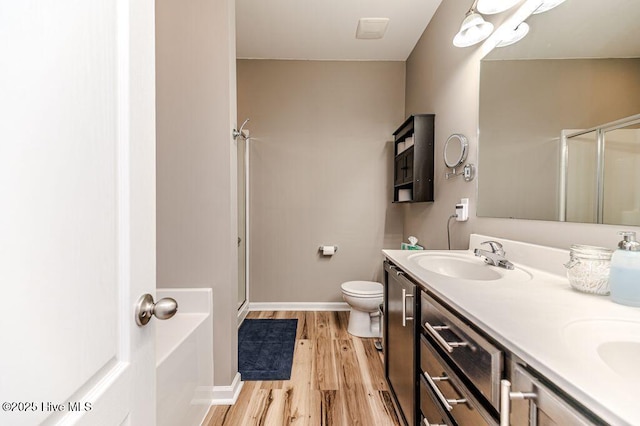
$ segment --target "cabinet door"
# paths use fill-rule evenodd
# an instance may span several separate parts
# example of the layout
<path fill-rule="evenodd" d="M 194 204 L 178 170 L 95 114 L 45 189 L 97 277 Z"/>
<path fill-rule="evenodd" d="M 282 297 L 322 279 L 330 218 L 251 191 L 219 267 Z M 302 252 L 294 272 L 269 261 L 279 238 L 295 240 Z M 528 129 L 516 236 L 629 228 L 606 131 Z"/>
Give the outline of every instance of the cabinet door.
<path fill-rule="evenodd" d="M 407 151 L 405 158 L 404 183 L 408 183 L 413 181 L 414 175 L 414 151 L 415 150 L 411 149 Z"/>
<path fill-rule="evenodd" d="M 415 406 L 416 384 L 415 357 L 416 350 L 415 341 L 415 298 L 416 286 L 403 277 L 401 271 L 387 267 L 386 279 L 387 291 L 387 307 L 386 314 L 387 318 L 386 341 L 386 369 L 388 382 L 396 397 L 401 410 L 409 426 L 415 425 L 416 408 Z"/>
<path fill-rule="evenodd" d="M 412 164 L 416 166 L 413 172 L 412 180 L 414 181 L 413 196 L 415 201 L 434 201 L 434 187 L 433 183 L 434 173 L 434 132 L 435 116 L 431 115 L 420 115 L 415 117 L 414 126 L 414 153 L 415 157 Z"/>
<path fill-rule="evenodd" d="M 394 185 L 400 185 L 408 183 L 412 183 L 414 174 L 413 168 L 414 160 L 414 153 L 413 149 L 404 152 L 398 155 L 395 159 L 395 170 Z"/>
<path fill-rule="evenodd" d="M 581 426 L 594 425 L 589 421 L 560 396 L 545 386 L 519 365 L 515 365 L 513 372 L 513 379 L 512 390 L 516 392 L 535 393 L 536 397 L 531 399 L 521 400 L 511 400 L 512 408 L 510 417 L 512 426 L 549 426 L 553 425 L 562 426 Z"/>
<path fill-rule="evenodd" d="M 395 166 L 394 168 L 395 172 L 394 185 L 400 185 L 405 183 L 405 178 L 406 160 L 407 158 L 405 153 L 402 153 L 395 158 Z"/>

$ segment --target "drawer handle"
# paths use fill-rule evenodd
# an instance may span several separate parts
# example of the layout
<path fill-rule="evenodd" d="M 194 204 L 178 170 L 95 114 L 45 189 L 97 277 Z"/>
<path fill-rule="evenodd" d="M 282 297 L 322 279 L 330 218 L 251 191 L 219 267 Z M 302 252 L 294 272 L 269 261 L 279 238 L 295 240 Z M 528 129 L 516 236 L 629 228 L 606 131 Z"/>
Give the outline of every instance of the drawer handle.
<path fill-rule="evenodd" d="M 431 423 L 430 422 L 426 417 L 423 420 L 423 422 L 424 426 L 448 426 L 445 424 L 439 423 L 435 424 Z"/>
<path fill-rule="evenodd" d="M 450 379 L 446 376 L 431 377 L 425 372 L 423 375 L 429 383 L 431 387 L 440 401 L 445 407 L 448 411 L 452 411 L 454 405 L 467 403 L 467 398 L 455 399 L 447 399 L 436 385 L 434 381 L 445 381 Z"/>
<path fill-rule="evenodd" d="M 530 399 L 534 399 L 537 397 L 537 393 L 510 392 L 511 386 L 511 382 L 507 380 L 501 380 L 500 387 L 500 426 L 509 426 L 510 408 L 510 401 L 513 399 L 521 400 Z"/>
<path fill-rule="evenodd" d="M 441 347 L 447 351 L 447 352 L 452 353 L 455 348 L 464 346 L 468 346 L 468 342 L 449 342 L 444 339 L 438 332 L 440 330 L 446 330 L 450 327 L 445 325 L 437 326 L 433 326 L 427 322 L 425 322 L 425 326 L 430 335 L 439 343 Z"/>

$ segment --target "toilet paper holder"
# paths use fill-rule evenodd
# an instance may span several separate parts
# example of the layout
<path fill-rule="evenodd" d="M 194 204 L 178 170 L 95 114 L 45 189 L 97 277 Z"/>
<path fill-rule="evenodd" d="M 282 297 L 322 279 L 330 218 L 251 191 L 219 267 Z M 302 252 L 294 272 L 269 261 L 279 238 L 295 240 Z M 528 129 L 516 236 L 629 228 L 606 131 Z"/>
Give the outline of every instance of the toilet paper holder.
<path fill-rule="evenodd" d="M 319 246 L 319 251 L 324 254 L 326 249 L 333 249 L 333 253 L 332 254 L 336 253 L 338 249 L 338 246 L 326 245 L 323 245 Z"/>

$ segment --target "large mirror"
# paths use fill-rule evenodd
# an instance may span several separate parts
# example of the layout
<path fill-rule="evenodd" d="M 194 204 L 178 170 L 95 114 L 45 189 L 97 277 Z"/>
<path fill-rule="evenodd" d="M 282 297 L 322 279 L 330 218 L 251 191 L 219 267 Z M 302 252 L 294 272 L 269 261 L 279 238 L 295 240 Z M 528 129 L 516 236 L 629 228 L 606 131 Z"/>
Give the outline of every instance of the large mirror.
<path fill-rule="evenodd" d="M 531 15 L 526 21 L 531 28 L 527 37 L 513 45 L 492 50 L 481 62 L 480 84 L 478 216 L 636 225 L 640 226 L 640 131 L 632 118 L 622 130 L 606 131 L 613 122 L 640 114 L 640 0 L 568 0 L 549 12 Z"/>

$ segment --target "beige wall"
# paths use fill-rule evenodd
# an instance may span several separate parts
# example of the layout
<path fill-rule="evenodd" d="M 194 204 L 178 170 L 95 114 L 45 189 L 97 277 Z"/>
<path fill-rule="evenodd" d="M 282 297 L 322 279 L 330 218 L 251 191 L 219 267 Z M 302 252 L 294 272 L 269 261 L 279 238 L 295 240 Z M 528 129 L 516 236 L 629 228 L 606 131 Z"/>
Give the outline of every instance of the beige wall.
<path fill-rule="evenodd" d="M 404 120 L 405 63 L 399 62 L 361 62 L 238 60 L 238 120 L 250 117 L 250 293 L 250 302 L 341 302 L 340 283 L 349 280 L 381 280 L 381 248 L 399 247 L 402 222 L 400 207 L 392 204 L 392 133 Z M 318 247 L 323 244 L 339 246 L 337 254 L 330 258 L 319 257 Z"/>
<path fill-rule="evenodd" d="M 214 385 L 229 385 L 237 371 L 237 287 L 236 210 L 236 151 L 230 135 L 235 122 L 235 34 L 234 2 L 230 0 L 197 0 L 186 2 L 175 0 L 158 0 L 156 4 L 157 168 L 157 287 L 209 287 L 213 289 L 214 343 Z"/>
<path fill-rule="evenodd" d="M 406 96 L 406 114 L 425 112 L 436 113 L 436 152 L 435 203 L 407 205 L 404 210 L 404 235 L 415 234 L 431 249 L 447 248 L 446 225 L 447 219 L 454 211 L 454 205 L 462 197 L 470 197 L 471 213 L 469 223 L 452 223 L 452 234 L 453 248 L 467 248 L 469 233 L 480 233 L 558 247 L 567 247 L 573 243 L 615 246 L 619 238 L 615 231 L 630 227 L 505 219 L 476 218 L 476 181 L 466 183 L 459 178 L 444 180 L 445 167 L 441 159 L 444 141 L 451 133 L 463 133 L 469 138 L 471 147 L 468 162 L 477 163 L 477 136 L 479 109 L 479 76 L 481 53 L 481 47 L 455 48 L 451 43 L 469 6 L 468 0 L 449 0 L 442 3 L 407 61 Z M 481 180 L 483 171 L 480 164 L 479 173 Z"/>

